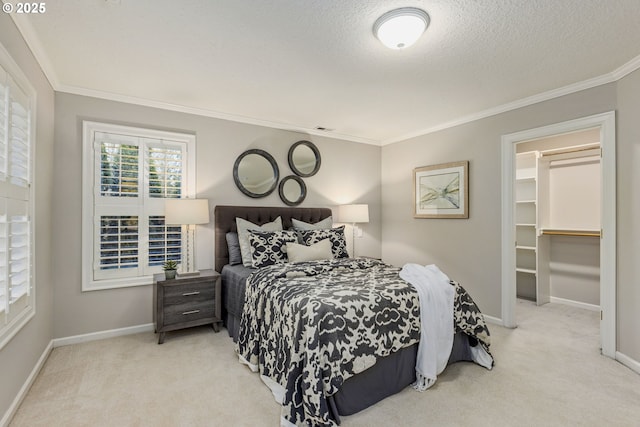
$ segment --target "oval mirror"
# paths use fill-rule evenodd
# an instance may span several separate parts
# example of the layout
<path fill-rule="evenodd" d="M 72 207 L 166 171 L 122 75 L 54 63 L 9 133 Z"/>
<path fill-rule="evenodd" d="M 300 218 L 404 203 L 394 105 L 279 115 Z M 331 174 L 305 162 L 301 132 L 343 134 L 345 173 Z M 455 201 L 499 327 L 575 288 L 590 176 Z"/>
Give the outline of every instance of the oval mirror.
<path fill-rule="evenodd" d="M 298 206 L 306 197 L 306 186 L 304 182 L 300 177 L 293 175 L 289 175 L 281 180 L 279 186 L 279 194 L 282 201 L 289 206 Z"/>
<path fill-rule="evenodd" d="M 236 160 L 233 169 L 234 180 L 238 188 L 246 195 L 253 198 L 260 198 L 268 195 L 275 190 L 279 179 L 279 170 L 276 161 L 270 154 L 263 150 L 255 149 L 251 149 L 242 153 Z"/>
<path fill-rule="evenodd" d="M 318 149 L 312 142 L 303 140 L 295 143 L 290 147 L 288 154 L 288 162 L 291 169 L 297 176 L 308 177 L 315 175 L 319 170 L 321 163 L 321 157 Z"/>

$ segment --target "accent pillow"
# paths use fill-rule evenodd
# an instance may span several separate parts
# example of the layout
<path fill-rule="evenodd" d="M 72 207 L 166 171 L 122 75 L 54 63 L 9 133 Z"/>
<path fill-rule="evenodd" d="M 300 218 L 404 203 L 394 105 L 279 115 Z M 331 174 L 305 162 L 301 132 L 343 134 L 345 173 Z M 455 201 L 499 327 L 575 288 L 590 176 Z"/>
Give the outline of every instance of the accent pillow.
<path fill-rule="evenodd" d="M 238 233 L 240 247 L 243 266 L 250 267 L 252 266 L 251 248 L 249 241 L 249 230 L 270 231 L 277 231 L 282 230 L 282 222 L 281 217 L 277 217 L 274 221 L 264 224 L 260 226 L 250 222 L 241 218 L 236 218 L 237 233 Z"/>
<path fill-rule="evenodd" d="M 294 262 L 311 261 L 316 260 L 333 259 L 331 239 L 327 238 L 309 246 L 293 243 L 286 243 L 288 262 Z"/>
<path fill-rule="evenodd" d="M 242 259 L 239 241 L 238 233 L 234 232 L 226 232 L 226 239 L 228 248 L 229 258 L 229 265 L 235 265 L 242 264 Z"/>
<path fill-rule="evenodd" d="M 275 264 L 287 263 L 287 244 L 297 242 L 297 235 L 295 231 L 258 231 L 252 230 L 249 234 L 249 238 L 250 244 L 252 267 L 257 268 Z"/>
<path fill-rule="evenodd" d="M 330 216 L 314 224 L 308 223 L 292 218 L 292 225 L 295 230 L 311 230 L 326 229 L 330 229 L 333 224 L 332 217 Z"/>
<path fill-rule="evenodd" d="M 306 245 L 309 246 L 318 242 L 324 239 L 330 239 L 332 246 L 332 251 L 334 258 L 345 258 L 349 257 L 347 250 L 344 232 L 345 225 L 335 228 L 319 230 L 306 230 L 298 231 L 302 242 Z"/>

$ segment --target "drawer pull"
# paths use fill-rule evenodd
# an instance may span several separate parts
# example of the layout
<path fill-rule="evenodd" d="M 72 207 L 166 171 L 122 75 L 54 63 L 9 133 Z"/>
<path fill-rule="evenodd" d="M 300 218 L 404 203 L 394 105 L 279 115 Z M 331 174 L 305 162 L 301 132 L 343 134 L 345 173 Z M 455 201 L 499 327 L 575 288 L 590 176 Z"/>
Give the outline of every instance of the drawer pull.
<path fill-rule="evenodd" d="M 188 315 L 198 313 L 201 311 L 199 310 L 192 310 L 190 311 L 184 312 L 181 314 L 185 315 Z"/>
<path fill-rule="evenodd" d="M 195 291 L 193 292 L 189 292 L 181 294 L 184 296 L 188 296 L 199 295 L 200 293 L 199 291 Z"/>

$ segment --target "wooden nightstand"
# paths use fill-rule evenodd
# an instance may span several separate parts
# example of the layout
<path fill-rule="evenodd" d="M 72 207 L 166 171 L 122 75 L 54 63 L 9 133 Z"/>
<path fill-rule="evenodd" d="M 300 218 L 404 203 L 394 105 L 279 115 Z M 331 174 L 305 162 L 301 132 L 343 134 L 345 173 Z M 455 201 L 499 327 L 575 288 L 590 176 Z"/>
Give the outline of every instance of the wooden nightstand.
<path fill-rule="evenodd" d="M 159 333 L 158 344 L 163 344 L 165 336 L 164 332 L 208 324 L 212 324 L 215 332 L 219 331 L 222 323 L 221 312 L 221 281 L 220 274 L 212 270 L 202 270 L 198 276 L 176 277 L 177 279 L 165 280 L 164 273 L 154 275 L 154 304 L 153 317 L 156 333 Z"/>

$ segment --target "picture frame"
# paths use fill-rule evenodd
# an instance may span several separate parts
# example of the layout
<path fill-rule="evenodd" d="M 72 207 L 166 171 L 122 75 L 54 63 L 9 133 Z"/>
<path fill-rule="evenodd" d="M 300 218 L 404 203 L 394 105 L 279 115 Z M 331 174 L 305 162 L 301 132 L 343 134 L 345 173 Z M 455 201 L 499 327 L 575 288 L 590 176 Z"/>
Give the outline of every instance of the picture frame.
<path fill-rule="evenodd" d="M 414 218 L 460 218 L 465 219 L 469 218 L 469 194 L 468 175 L 469 161 L 463 161 L 454 162 L 414 168 L 413 173 Z"/>

